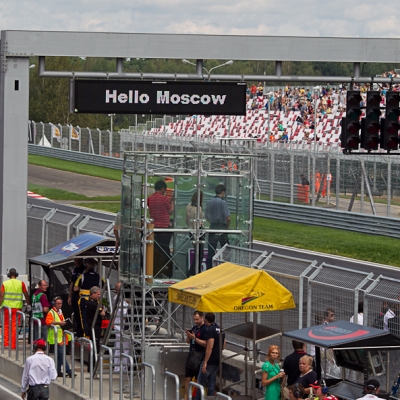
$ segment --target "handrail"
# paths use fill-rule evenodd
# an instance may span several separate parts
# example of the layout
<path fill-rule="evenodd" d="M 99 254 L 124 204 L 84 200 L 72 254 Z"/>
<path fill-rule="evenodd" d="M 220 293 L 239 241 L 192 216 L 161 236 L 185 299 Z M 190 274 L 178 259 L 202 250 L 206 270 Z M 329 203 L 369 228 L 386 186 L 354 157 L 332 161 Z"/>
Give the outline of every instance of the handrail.
<path fill-rule="evenodd" d="M 24 312 L 18 310 L 16 313 L 16 318 L 19 323 L 19 320 L 18 315 L 22 315 L 22 320 L 23 340 L 23 362 L 25 362 L 26 358 L 26 316 Z M 19 361 L 19 347 L 18 332 L 16 332 L 17 337 L 16 340 L 16 361 Z M 19 325 L 21 324 L 17 323 L 17 327 L 21 326 Z"/>
<path fill-rule="evenodd" d="M 121 352 L 120 355 L 120 371 L 124 371 L 123 370 L 122 364 L 123 366 L 123 359 L 124 357 L 128 359 L 129 363 L 130 384 L 130 389 L 129 398 L 133 399 L 134 393 L 134 376 L 133 378 L 134 372 L 134 361 L 133 357 L 127 354 Z M 120 393 L 122 393 L 122 382 L 121 384 L 122 373 L 120 372 Z"/>
<path fill-rule="evenodd" d="M 70 331 L 64 329 L 63 334 L 63 384 L 66 385 L 66 340 L 70 334 L 71 338 L 70 340 L 71 344 L 71 372 L 72 370 L 71 377 L 71 390 L 74 390 L 75 376 L 75 372 L 74 374 L 75 368 L 75 340 L 74 333 Z"/>
<path fill-rule="evenodd" d="M 221 398 L 222 399 L 231 400 L 233 399 L 229 396 L 220 392 L 217 392 L 215 396 L 215 400 L 217 400 Z"/>
<path fill-rule="evenodd" d="M 58 343 L 58 332 L 59 326 L 55 325 L 49 325 L 48 328 L 49 330 L 52 329 L 54 330 L 54 361 L 57 369 L 58 361 L 58 353 L 57 349 Z M 48 334 L 46 341 L 47 339 L 47 348 L 50 349 L 49 336 Z"/>
<path fill-rule="evenodd" d="M 192 381 L 190 381 L 189 384 L 189 395 L 188 400 L 192 400 L 193 399 L 192 394 L 192 387 L 196 387 L 198 391 L 199 389 L 200 391 L 200 400 L 204 400 L 204 387 L 201 385 Z"/>
<path fill-rule="evenodd" d="M 109 399 L 113 399 L 113 378 L 112 374 L 113 368 L 113 352 L 112 348 L 109 347 L 101 344 L 100 348 L 99 357 L 100 363 L 99 384 L 99 399 L 103 399 L 103 366 L 104 352 L 108 350 L 109 356 Z"/>
<path fill-rule="evenodd" d="M 152 395 L 151 399 L 154 400 L 155 400 L 156 391 L 155 368 L 154 366 L 148 363 L 144 362 L 142 362 L 141 365 L 145 367 L 150 368 L 152 380 Z M 141 389 L 143 393 L 142 394 L 141 398 L 145 399 L 144 392 L 144 374 L 142 374 L 142 380 L 143 378 Z"/>
<path fill-rule="evenodd" d="M 175 399 L 178 400 L 179 400 L 179 379 L 178 375 L 175 374 L 168 371 L 165 371 L 164 381 L 164 385 L 163 389 L 164 393 L 164 399 L 167 399 L 167 385 L 168 377 L 173 378 L 175 381 Z"/>
<path fill-rule="evenodd" d="M 32 354 L 33 352 L 33 335 L 35 327 L 34 323 L 35 321 L 37 322 L 38 334 L 38 338 L 41 338 L 41 332 L 42 334 L 41 325 L 41 321 L 39 318 L 30 316 L 30 333 L 31 337 L 30 350 Z"/>
<path fill-rule="evenodd" d="M 84 390 L 84 343 L 87 343 L 89 347 L 89 371 L 90 375 L 89 394 L 89 398 L 92 398 L 93 392 L 93 344 L 91 340 L 86 338 L 81 337 L 80 339 L 79 339 L 81 343 L 80 354 L 80 367 L 81 371 L 80 388 L 80 394 L 83 394 Z"/>

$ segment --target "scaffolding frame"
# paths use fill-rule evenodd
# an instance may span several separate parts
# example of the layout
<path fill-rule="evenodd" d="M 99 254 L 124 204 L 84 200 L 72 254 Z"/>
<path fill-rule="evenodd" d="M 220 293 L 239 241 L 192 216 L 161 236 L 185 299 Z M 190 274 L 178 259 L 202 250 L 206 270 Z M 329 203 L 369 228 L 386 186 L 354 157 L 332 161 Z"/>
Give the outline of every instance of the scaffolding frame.
<path fill-rule="evenodd" d="M 122 221 L 120 248 L 120 282 L 130 288 L 130 294 L 126 293 L 126 298 L 130 298 L 131 326 L 141 324 L 140 329 L 131 329 L 131 338 L 132 350 L 139 355 L 134 357 L 138 364 L 146 360 L 146 350 L 151 346 L 164 345 L 181 345 L 187 347 L 184 334 L 186 327 L 186 311 L 182 306 L 168 302 L 168 287 L 179 280 L 186 278 L 188 274 L 187 267 L 190 263 L 188 248 L 194 250 L 195 272 L 199 273 L 202 269 L 198 255 L 200 244 L 207 245 L 209 233 L 226 233 L 238 248 L 250 248 L 252 241 L 254 186 L 254 155 L 195 153 L 188 154 L 128 152 L 124 154 L 124 171 L 122 179 L 121 213 Z M 227 191 L 226 199 L 231 215 L 231 229 L 210 229 L 198 207 L 196 217 L 193 221 L 195 229 L 187 227 L 183 213 L 192 196 L 196 193 L 200 205 L 200 191 L 204 194 L 203 205 L 215 195 L 215 186 L 221 183 L 226 185 Z M 170 188 L 173 192 L 174 211 L 171 229 L 154 228 L 153 221 L 149 216 L 146 205 L 155 181 L 168 178 Z M 152 267 L 155 242 L 154 234 L 168 232 L 172 234 L 170 260 L 173 266 L 172 276 L 164 277 L 156 274 Z M 144 374 L 141 374 L 141 391 L 145 394 Z"/>

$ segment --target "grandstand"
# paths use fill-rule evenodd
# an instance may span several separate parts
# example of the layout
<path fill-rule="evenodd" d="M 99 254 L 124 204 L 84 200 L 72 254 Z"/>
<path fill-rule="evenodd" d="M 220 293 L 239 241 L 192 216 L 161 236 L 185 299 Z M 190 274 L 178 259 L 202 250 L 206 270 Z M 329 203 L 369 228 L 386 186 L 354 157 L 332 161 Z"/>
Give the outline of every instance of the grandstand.
<path fill-rule="evenodd" d="M 218 115 L 206 116 L 202 115 L 188 116 L 184 119 L 154 128 L 150 129 L 147 134 L 154 135 L 165 135 L 175 137 L 223 138 L 239 139 L 256 138 L 258 143 L 265 144 L 267 141 L 268 123 L 271 131 L 270 142 L 279 141 L 282 132 L 278 133 L 278 122 L 282 121 L 290 142 L 295 142 L 312 141 L 314 130 L 301 123 L 296 121 L 301 115 L 301 111 L 291 111 L 287 112 L 271 110 L 270 115 L 263 105 L 266 100 L 260 102 L 260 107 L 252 111 L 251 106 L 252 100 L 247 101 L 247 111 L 245 116 L 228 116 Z M 321 118 L 317 119 L 317 140 L 323 144 L 334 145 L 340 145 L 339 138 L 341 130 L 340 123 L 344 113 L 337 111 L 336 113 L 328 114 L 324 114 Z"/>

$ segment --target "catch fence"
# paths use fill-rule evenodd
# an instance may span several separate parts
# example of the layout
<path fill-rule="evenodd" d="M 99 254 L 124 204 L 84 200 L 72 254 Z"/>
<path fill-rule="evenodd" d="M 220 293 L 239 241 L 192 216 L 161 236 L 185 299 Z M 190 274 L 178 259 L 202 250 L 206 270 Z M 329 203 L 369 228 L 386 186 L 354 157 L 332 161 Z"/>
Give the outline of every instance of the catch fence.
<path fill-rule="evenodd" d="M 104 166 L 122 169 L 120 161 L 124 152 L 131 151 L 174 153 L 191 153 L 195 152 L 231 154 L 233 163 L 239 154 L 255 154 L 257 161 L 255 165 L 255 188 L 256 198 L 280 203 L 299 204 L 315 207 L 349 211 L 398 218 L 400 213 L 400 203 L 397 199 L 400 195 L 400 162 L 398 158 L 381 153 L 366 155 L 343 155 L 338 145 L 317 144 L 305 142 L 284 142 L 262 143 L 250 138 L 234 138 L 183 136 L 167 134 L 150 134 L 147 126 L 136 126 L 117 132 L 103 131 L 95 129 L 31 122 L 34 127 L 33 144 L 28 147 L 31 154 L 46 154 L 44 149 L 51 148 L 65 151 L 71 159 L 77 160 L 74 154 L 87 154 L 88 158 L 80 161 L 92 164 L 94 156 Z M 150 125 L 158 126 L 164 119 L 160 118 L 152 121 Z"/>

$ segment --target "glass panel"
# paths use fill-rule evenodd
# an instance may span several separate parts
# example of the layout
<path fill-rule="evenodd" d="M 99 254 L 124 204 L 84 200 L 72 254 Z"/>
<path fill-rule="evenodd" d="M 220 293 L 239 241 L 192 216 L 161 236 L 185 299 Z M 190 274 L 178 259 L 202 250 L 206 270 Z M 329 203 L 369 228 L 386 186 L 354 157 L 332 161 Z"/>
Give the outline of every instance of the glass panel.
<path fill-rule="evenodd" d="M 152 275 L 155 280 L 183 279 L 207 268 L 205 258 L 210 250 L 208 269 L 212 266 L 211 258 L 217 249 L 228 243 L 235 246 L 246 247 L 249 237 L 247 221 L 251 219 L 252 202 L 251 176 L 252 178 L 251 156 L 232 154 L 159 154 L 142 154 L 130 154 L 125 161 L 125 167 L 133 175 L 129 182 L 123 180 L 123 201 L 130 203 L 129 210 L 123 210 L 124 221 L 130 221 L 124 225 L 123 230 L 126 237 L 121 256 L 124 276 L 134 275 L 139 276 L 141 238 L 141 220 L 144 210 L 140 208 L 140 212 L 135 211 L 135 204 L 140 203 L 142 196 L 142 178 L 147 177 L 145 183 L 150 185 L 146 201 L 154 194 L 156 182 L 161 180 L 167 183 L 167 189 L 164 195 L 171 198 L 174 205 L 174 211 L 169 217 L 169 224 L 156 224 L 154 232 L 154 243 L 144 244 L 148 252 L 148 275 Z M 209 203 L 211 202 L 210 214 L 215 214 L 212 203 L 216 196 L 215 189 L 219 185 L 225 185 L 226 194 L 223 200 L 230 213 L 230 228 L 226 223 L 226 215 L 215 224 L 210 225 L 211 219 L 206 222 L 205 212 Z M 128 265 L 124 257 L 129 259 Z M 232 233 L 233 229 L 240 232 Z M 201 209 L 196 205 L 200 203 Z M 146 211 L 148 219 L 150 214 Z"/>
<path fill-rule="evenodd" d="M 132 281 L 137 277 L 141 275 L 140 267 L 142 258 L 140 249 L 141 245 L 141 234 L 142 214 L 143 210 L 142 205 L 142 176 L 131 176 L 123 175 L 122 180 L 121 212 L 122 224 L 120 250 L 120 277 L 126 281 Z"/>

